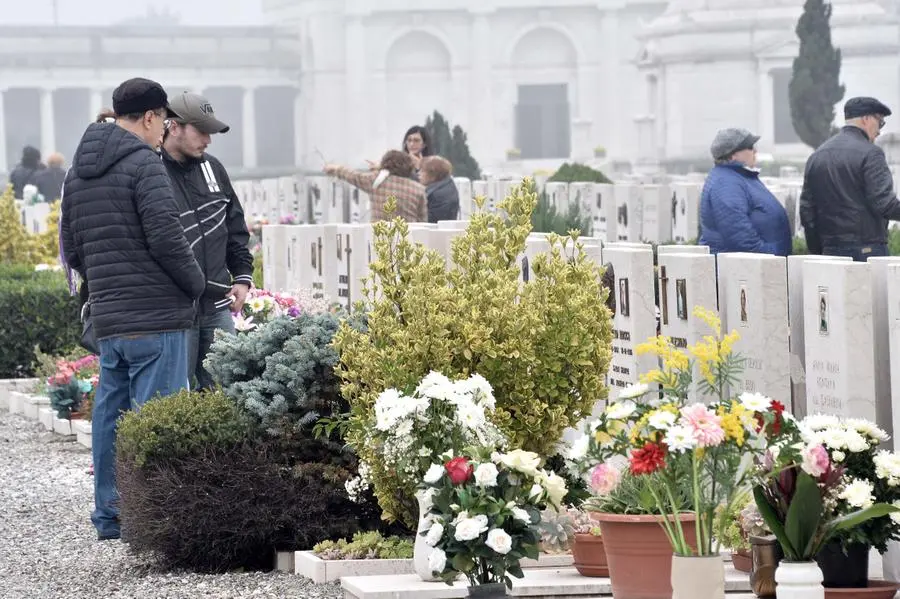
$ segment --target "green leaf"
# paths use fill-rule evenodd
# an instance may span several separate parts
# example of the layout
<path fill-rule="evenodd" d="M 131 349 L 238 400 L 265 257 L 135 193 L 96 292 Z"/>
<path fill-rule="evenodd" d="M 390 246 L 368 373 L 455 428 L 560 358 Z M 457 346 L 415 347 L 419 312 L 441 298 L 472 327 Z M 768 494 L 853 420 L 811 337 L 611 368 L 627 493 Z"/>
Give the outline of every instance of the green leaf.
<path fill-rule="evenodd" d="M 798 559 L 798 553 L 792 544 L 785 531 L 784 527 L 775 511 L 768 502 L 761 486 L 756 486 L 753 490 L 754 499 L 761 516 L 769 529 L 775 536 L 781 545 L 786 555 L 790 559 Z"/>
<path fill-rule="evenodd" d="M 814 479 L 805 472 L 800 471 L 797 476 L 795 492 L 788 509 L 785 521 L 785 531 L 793 547 L 804 552 L 799 558 L 804 559 L 810 556 L 822 516 L 823 508 L 821 493 Z"/>

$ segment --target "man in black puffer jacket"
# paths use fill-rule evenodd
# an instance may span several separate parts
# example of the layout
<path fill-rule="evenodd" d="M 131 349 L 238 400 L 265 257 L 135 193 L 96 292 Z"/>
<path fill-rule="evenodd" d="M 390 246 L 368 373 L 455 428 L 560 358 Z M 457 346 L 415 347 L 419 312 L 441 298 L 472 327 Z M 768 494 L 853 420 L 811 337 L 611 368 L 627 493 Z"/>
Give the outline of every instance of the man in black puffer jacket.
<path fill-rule="evenodd" d="M 203 364 L 214 338 L 216 329 L 234 334 L 235 327 L 231 312 L 240 312 L 253 282 L 253 258 L 248 246 L 249 234 L 241 205 L 223 165 L 213 156 L 205 152 L 214 134 L 227 133 L 229 126 L 217 119 L 209 101 L 199 94 L 184 92 L 171 98 L 169 106 L 180 116 L 170 121 L 164 137 L 162 156 L 172 184 L 185 234 L 206 277 L 206 290 L 201 298 L 197 317 L 190 335 L 189 350 L 189 375 L 196 379 L 195 388 L 209 389 L 215 383 Z"/>
<path fill-rule="evenodd" d="M 891 116 L 891 110 L 875 98 L 855 97 L 845 102 L 844 111 L 846 123 L 842 130 L 817 148 L 807 161 L 799 209 L 801 221 L 810 253 L 850 257 L 855 261 L 866 262 L 868 257 L 888 256 L 887 233 L 889 220 L 900 220 L 900 203 L 893 187 L 893 178 L 883 150 L 874 143 L 885 124 L 885 117 Z"/>
<path fill-rule="evenodd" d="M 170 117 L 166 93 L 158 83 L 144 79 L 131 79 L 121 84 L 113 93 L 115 122 L 90 124 L 78 147 L 65 183 L 60 222 L 62 251 L 68 265 L 88 281 L 90 315 L 100 347 L 100 379 L 93 408 L 92 435 L 96 508 L 91 517 L 101 540 L 120 538 L 120 529 L 115 485 L 114 456 L 116 421 L 122 412 L 141 405 L 157 394 L 168 395 L 188 387 L 187 356 L 188 334 L 194 320 L 196 302 L 205 288 L 204 276 L 184 235 L 168 175 L 155 149 L 161 141 L 165 120 Z"/>

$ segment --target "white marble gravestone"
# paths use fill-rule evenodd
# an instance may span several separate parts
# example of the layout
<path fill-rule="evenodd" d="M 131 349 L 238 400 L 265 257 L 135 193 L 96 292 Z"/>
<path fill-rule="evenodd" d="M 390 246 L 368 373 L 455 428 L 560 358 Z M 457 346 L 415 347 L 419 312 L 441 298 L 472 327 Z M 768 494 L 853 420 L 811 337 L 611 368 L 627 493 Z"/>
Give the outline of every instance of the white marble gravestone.
<path fill-rule="evenodd" d="M 810 260 L 803 263 L 804 320 L 807 414 L 827 413 L 876 421 L 874 342 L 872 308 L 872 265 L 865 263 L 828 260 Z"/>
<path fill-rule="evenodd" d="M 280 223 L 284 213 L 279 202 L 279 183 L 277 178 L 269 178 L 260 180 L 263 196 L 263 203 L 265 207 L 265 215 L 271 224 Z"/>
<path fill-rule="evenodd" d="M 470 179 L 463 177 L 455 177 L 453 180 L 457 188 L 460 201 L 460 219 L 467 219 L 471 216 L 473 209 L 473 189 L 472 182 Z"/>
<path fill-rule="evenodd" d="M 614 194 L 614 187 L 612 184 L 594 183 L 591 215 L 592 229 L 592 236 L 599 238 L 605 242 L 612 242 L 616 241 L 616 204 Z"/>
<path fill-rule="evenodd" d="M 550 206 L 555 208 L 557 214 L 564 215 L 568 214 L 570 201 L 569 190 L 569 185 L 564 182 L 547 182 L 543 188 Z"/>
<path fill-rule="evenodd" d="M 355 224 L 364 223 L 368 223 L 370 219 L 370 199 L 368 194 L 359 188 L 348 184 L 347 183 L 344 196 L 344 210 L 345 222 Z"/>
<path fill-rule="evenodd" d="M 835 260 L 848 262 L 852 260 L 848 257 L 836 257 L 813 255 L 796 255 L 787 257 L 788 289 L 790 367 L 791 381 L 791 406 L 792 414 L 799 419 L 806 417 L 806 379 L 804 307 L 803 263 L 810 260 Z"/>
<path fill-rule="evenodd" d="M 687 347 L 696 343 L 711 333 L 707 325 L 693 314 L 696 305 L 716 312 L 717 305 L 716 259 L 714 255 L 694 253 L 659 253 L 657 270 L 660 316 L 660 331 L 663 336 L 670 337 L 674 346 L 687 353 Z M 702 393 L 696 386 L 691 391 L 691 398 L 706 401 L 713 399 Z M 694 381 L 699 381 L 699 368 L 694 368 Z"/>
<path fill-rule="evenodd" d="M 657 248 L 657 255 L 670 254 L 677 254 L 681 255 L 685 254 L 698 255 L 710 255 L 709 246 L 699 245 L 659 245 Z"/>
<path fill-rule="evenodd" d="M 337 263 L 338 284 L 336 294 L 330 297 L 348 309 L 358 302 L 365 300 L 362 281 L 369 273 L 369 266 L 374 257 L 373 232 L 371 225 L 365 224 L 342 224 L 337 226 L 337 245 L 336 252 L 339 256 Z"/>
<path fill-rule="evenodd" d="M 50 212 L 51 204 L 44 202 L 24 206 L 22 211 L 23 219 L 23 224 L 28 232 L 32 234 L 38 234 L 47 231 L 48 227 L 48 219 Z"/>
<path fill-rule="evenodd" d="M 526 240 L 524 255 L 519 258 L 520 281 L 527 282 L 533 278 L 533 264 L 538 255 L 550 252 L 550 244 L 545 234 L 531 234 Z"/>
<path fill-rule="evenodd" d="M 335 301 L 339 300 L 338 287 L 338 282 L 343 251 L 343 245 L 339 235 L 339 223 L 321 224 L 322 238 L 322 289 L 325 295 Z"/>
<path fill-rule="evenodd" d="M 254 180 L 250 182 L 250 187 L 252 200 L 252 204 L 255 208 L 254 214 L 257 220 L 264 220 L 268 223 L 273 224 L 278 224 L 277 218 L 273 223 L 270 217 L 269 211 L 265 201 L 265 192 L 262 185 L 262 182 L 258 180 Z"/>
<path fill-rule="evenodd" d="M 698 238 L 700 197 L 702 190 L 702 184 L 690 182 L 680 182 L 671 184 L 671 203 L 668 208 L 671 220 L 672 238 L 676 243 L 685 243 Z"/>
<path fill-rule="evenodd" d="M 642 201 L 641 239 L 653 243 L 666 243 L 672 240 L 672 224 L 669 215 L 671 192 L 668 185 L 649 184 L 642 186 Z"/>
<path fill-rule="evenodd" d="M 594 222 L 595 207 L 592 201 L 594 183 L 586 182 L 573 182 L 568 185 L 568 204 L 571 210 L 572 205 L 578 208 L 581 219 L 586 219 Z"/>
<path fill-rule="evenodd" d="M 612 401 L 623 387 L 638 382 L 640 375 L 657 367 L 655 357 L 650 355 L 638 356 L 634 350 L 636 346 L 656 336 L 656 315 L 653 256 L 651 248 L 630 247 L 612 244 L 603 249 L 603 259 L 613 267 L 615 278 L 613 291 L 616 295 L 616 308 L 614 318 L 613 351 L 609 375 L 609 400 Z"/>
<path fill-rule="evenodd" d="M 787 180 L 782 183 L 787 190 L 786 199 L 786 209 L 791 211 L 790 217 L 794 223 L 794 228 L 793 235 L 796 237 L 802 237 L 805 235 L 800 218 L 800 197 L 803 185 L 803 180 Z"/>
<path fill-rule="evenodd" d="M 892 373 L 900 373 L 900 264 L 891 263 L 886 266 L 887 295 L 887 309 L 889 344 L 889 368 Z M 891 423 L 893 431 L 900 431 L 900 408 L 893 409 L 894 402 L 900 403 L 900 374 L 891 377 L 892 417 Z M 894 450 L 900 449 L 900 443 L 894 442 L 892 438 L 890 442 Z M 879 356 L 880 363 L 883 364 L 884 356 Z"/>
<path fill-rule="evenodd" d="M 761 393 L 786 404 L 790 397 L 790 374 L 786 260 L 782 257 L 748 253 L 724 253 L 717 256 L 720 314 L 722 318 L 723 333 L 736 329 L 740 337 L 733 350 L 744 358 L 744 368 L 734 392 L 748 391 Z"/>
<path fill-rule="evenodd" d="M 891 264 L 900 265 L 900 257 L 873 257 L 868 259 L 871 269 L 873 309 L 874 356 L 879 356 L 880 361 L 890 354 L 889 280 L 890 276 L 888 269 Z M 893 436 L 893 421 L 892 390 L 893 379 L 900 378 L 900 370 L 895 373 L 889 368 L 875 368 L 875 394 L 877 418 L 878 422 Z"/>
<path fill-rule="evenodd" d="M 277 210 L 281 218 L 289 218 L 293 219 L 293 224 L 301 224 L 305 222 L 298 210 L 298 202 L 295 193 L 295 181 L 293 176 L 287 176 L 276 179 L 277 197 Z"/>
<path fill-rule="evenodd" d="M 262 229 L 263 275 L 265 288 L 270 291 L 286 291 L 288 283 L 288 262 L 291 249 L 289 233 L 290 227 L 285 225 L 264 225 Z"/>
<path fill-rule="evenodd" d="M 344 199 L 350 186 L 344 181 L 336 178 L 330 178 L 330 187 L 331 191 L 326 211 L 327 213 L 325 218 L 322 222 L 316 224 L 339 223 L 347 222 Z"/>
<path fill-rule="evenodd" d="M 322 297 L 325 293 L 325 240 L 326 230 L 325 225 L 298 225 L 289 227 L 289 243 L 293 250 L 290 254 L 288 269 L 289 274 L 288 279 L 289 290 L 303 289 L 310 290 L 314 297 Z M 328 257 L 332 266 L 332 275 L 336 275 L 336 260 L 331 253 Z M 335 230 L 331 229 L 334 235 Z"/>
<path fill-rule="evenodd" d="M 637 242 L 641 241 L 642 225 L 642 191 L 640 185 L 632 183 L 622 183 L 614 185 L 614 194 L 616 202 L 616 241 Z"/>
<path fill-rule="evenodd" d="M 307 206 L 306 210 L 309 215 L 308 219 L 308 223 L 313 224 L 321 224 L 327 221 L 331 200 L 331 194 L 333 183 L 331 179 L 327 177 L 315 176 L 306 178 L 306 200 Z"/>

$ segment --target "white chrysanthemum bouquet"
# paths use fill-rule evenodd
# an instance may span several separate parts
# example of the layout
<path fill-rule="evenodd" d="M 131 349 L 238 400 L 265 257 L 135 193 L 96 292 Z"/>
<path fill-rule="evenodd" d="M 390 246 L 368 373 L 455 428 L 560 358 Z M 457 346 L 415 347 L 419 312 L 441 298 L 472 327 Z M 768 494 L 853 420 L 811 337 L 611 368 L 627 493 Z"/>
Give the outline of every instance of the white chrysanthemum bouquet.
<path fill-rule="evenodd" d="M 368 424 L 374 446 L 378 448 L 386 467 L 395 473 L 400 485 L 413 489 L 419 484 L 431 464 L 449 447 L 459 451 L 468 446 L 489 447 L 495 449 L 505 446 L 506 440 L 489 418 L 495 407 L 493 391 L 487 380 L 476 374 L 464 380 L 452 381 L 440 373 L 431 372 L 424 378 L 411 396 L 403 395 L 398 389 L 389 389 L 381 393 L 375 402 L 373 419 Z M 360 467 L 360 476 L 349 481 L 345 485 L 351 499 L 358 500 L 370 485 L 367 475 L 368 465 L 363 462 Z"/>

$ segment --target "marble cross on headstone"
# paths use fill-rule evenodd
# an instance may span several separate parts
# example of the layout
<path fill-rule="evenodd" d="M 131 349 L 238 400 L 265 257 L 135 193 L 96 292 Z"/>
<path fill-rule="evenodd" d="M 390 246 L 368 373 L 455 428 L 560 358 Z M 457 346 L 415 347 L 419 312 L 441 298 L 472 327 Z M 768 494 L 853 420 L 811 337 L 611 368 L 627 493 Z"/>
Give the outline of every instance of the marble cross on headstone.
<path fill-rule="evenodd" d="M 744 358 L 744 368 L 734 391 L 738 393 L 745 391 L 761 393 L 785 404 L 790 399 L 790 373 L 786 262 L 784 258 L 769 255 L 745 253 L 726 253 L 717 255 L 720 313 L 722 317 L 723 333 L 737 330 L 740 336 L 733 350 Z"/>
<path fill-rule="evenodd" d="M 673 345 L 687 354 L 687 347 L 696 343 L 710 333 L 706 324 L 694 315 L 694 307 L 700 306 L 708 310 L 717 311 L 716 258 L 708 253 L 708 248 L 699 246 L 707 249 L 707 253 L 669 252 L 658 252 L 658 265 L 659 291 L 661 316 L 660 329 L 662 335 L 670 338 Z M 702 392 L 696 382 L 700 380 L 699 368 L 695 367 L 693 374 L 694 386 L 690 392 L 690 398 L 707 402 L 713 398 Z"/>
<path fill-rule="evenodd" d="M 616 202 L 616 241 L 623 242 L 640 242 L 642 230 L 642 191 L 639 185 L 632 183 L 622 183 L 614 185 L 614 194 Z"/>
<path fill-rule="evenodd" d="M 876 401 L 872 287 L 872 264 L 831 260 L 809 260 L 802 264 L 803 278 L 807 414 L 827 413 L 841 416 L 863 418 L 874 422 L 878 421 Z"/>

